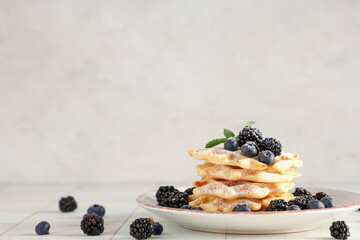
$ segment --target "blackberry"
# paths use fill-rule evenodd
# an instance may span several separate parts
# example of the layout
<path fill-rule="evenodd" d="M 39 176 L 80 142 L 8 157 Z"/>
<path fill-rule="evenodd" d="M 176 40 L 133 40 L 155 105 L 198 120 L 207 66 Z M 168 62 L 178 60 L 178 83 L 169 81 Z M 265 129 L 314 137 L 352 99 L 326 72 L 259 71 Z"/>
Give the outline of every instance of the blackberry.
<path fill-rule="evenodd" d="M 159 201 L 159 205 L 161 206 L 175 208 L 180 208 L 185 205 L 189 205 L 188 194 L 184 192 L 175 191 L 173 192 L 166 192 Z"/>
<path fill-rule="evenodd" d="M 147 218 L 140 218 L 135 220 L 134 220 L 130 226 L 130 235 L 135 238 L 138 239 L 146 239 L 151 237 L 153 233 L 152 222 Z"/>
<path fill-rule="evenodd" d="M 288 203 L 283 199 L 274 199 L 276 200 L 272 200 L 269 205 L 266 209 L 266 211 L 286 211 L 288 206 Z"/>
<path fill-rule="evenodd" d="M 167 192 L 170 192 L 179 191 L 173 187 L 175 186 L 160 186 L 156 193 L 156 198 L 159 204 L 160 199 L 162 199 L 164 194 Z"/>
<path fill-rule="evenodd" d="M 306 209 L 307 207 L 308 202 L 309 204 L 309 199 L 303 196 L 300 196 L 296 197 L 288 202 L 288 204 L 289 206 L 296 205 L 300 207 L 302 209 Z"/>
<path fill-rule="evenodd" d="M 259 144 L 262 139 L 262 134 L 260 130 L 252 126 L 245 126 L 239 133 L 239 138 L 238 143 L 239 141 L 239 147 L 243 146 L 246 142 L 251 141 L 256 142 L 254 143 Z"/>
<path fill-rule="evenodd" d="M 99 235 L 104 232 L 104 221 L 102 217 L 96 214 L 85 214 L 83 217 L 83 218 L 80 225 L 82 230 L 84 234 L 89 235 L 94 235 L 92 236 Z"/>
<path fill-rule="evenodd" d="M 62 212 L 70 212 L 74 211 L 77 207 L 77 203 L 73 197 L 71 196 L 67 196 L 69 197 L 62 197 L 59 202 L 59 207 Z"/>
<path fill-rule="evenodd" d="M 293 193 L 294 196 L 310 196 L 312 197 L 311 193 L 307 190 L 305 188 L 297 187 Z"/>
<path fill-rule="evenodd" d="M 189 188 L 185 190 L 185 194 L 186 192 L 189 196 L 193 194 L 193 190 L 196 188 L 194 187 L 190 188 Z"/>
<path fill-rule="evenodd" d="M 329 197 L 329 195 L 324 192 L 319 192 L 314 195 L 313 196 L 314 199 L 319 200 L 320 200 L 325 197 Z"/>
<path fill-rule="evenodd" d="M 331 236 L 337 239 L 342 239 L 344 240 L 351 236 L 350 235 L 349 227 L 346 223 L 345 221 L 335 221 L 337 222 L 333 222 L 329 229 L 330 231 Z"/>
<path fill-rule="evenodd" d="M 264 138 L 264 139 L 260 141 L 258 145 L 261 151 L 268 150 L 274 153 L 275 156 L 279 156 L 280 155 L 282 150 L 282 146 L 280 142 L 280 141 L 277 140 L 273 138 Z"/>

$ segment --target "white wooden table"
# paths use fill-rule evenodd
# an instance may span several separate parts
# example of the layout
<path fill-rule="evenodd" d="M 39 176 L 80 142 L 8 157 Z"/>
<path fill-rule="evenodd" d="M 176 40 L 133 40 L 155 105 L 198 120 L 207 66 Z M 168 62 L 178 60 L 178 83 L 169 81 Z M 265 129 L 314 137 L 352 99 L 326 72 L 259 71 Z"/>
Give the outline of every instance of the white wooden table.
<path fill-rule="evenodd" d="M 153 183 L 121 183 L 116 184 L 4 184 L 0 184 L 0 239 L 98 239 L 133 239 L 129 235 L 129 224 L 135 219 L 141 217 L 154 217 L 156 221 L 161 222 L 164 227 L 164 233 L 160 236 L 154 236 L 150 239 L 331 239 L 328 228 L 330 226 L 324 226 L 317 230 L 302 233 L 254 236 L 248 235 L 215 234 L 193 231 L 184 229 L 171 222 L 153 216 L 138 206 L 135 200 L 138 195 L 144 192 L 154 190 L 160 185 Z M 95 237 L 90 237 L 83 234 L 80 228 L 80 222 L 84 214 L 89 206 L 96 203 L 106 206 L 106 214 L 104 218 L 105 224 L 105 230 L 102 235 Z M 60 213 L 58 206 L 58 202 L 61 196 L 73 195 L 78 203 L 78 208 L 73 213 Z M 360 212 L 356 212 L 345 219 L 348 223 L 350 227 L 351 235 L 350 239 L 360 239 Z M 37 223 L 45 219 L 51 224 L 50 235 L 40 236 L 36 235 L 34 229 Z M 331 184 L 331 187 L 360 192 L 360 183 L 355 184 Z M 316 186 L 329 187 L 323 184 Z"/>

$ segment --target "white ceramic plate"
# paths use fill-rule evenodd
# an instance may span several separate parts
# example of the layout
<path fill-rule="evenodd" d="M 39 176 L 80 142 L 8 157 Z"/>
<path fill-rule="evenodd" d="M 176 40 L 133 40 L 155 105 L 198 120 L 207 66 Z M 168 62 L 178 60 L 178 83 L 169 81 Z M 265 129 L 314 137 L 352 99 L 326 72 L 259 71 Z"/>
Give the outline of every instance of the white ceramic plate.
<path fill-rule="evenodd" d="M 194 230 L 218 233 L 253 234 L 264 234 L 285 233 L 305 231 L 319 228 L 322 224 L 330 225 L 332 221 L 344 219 L 342 218 L 360 208 L 360 194 L 340 190 L 336 190 L 315 188 L 307 188 L 310 192 L 314 193 L 322 191 L 330 195 L 335 201 L 337 207 L 333 208 L 295 211 L 269 212 L 240 212 L 232 213 L 198 211 L 182 209 L 169 208 L 158 206 L 154 192 L 145 193 L 137 198 L 139 205 L 152 213 L 178 224 L 183 227 Z M 179 188 L 179 190 L 183 190 L 187 188 Z"/>

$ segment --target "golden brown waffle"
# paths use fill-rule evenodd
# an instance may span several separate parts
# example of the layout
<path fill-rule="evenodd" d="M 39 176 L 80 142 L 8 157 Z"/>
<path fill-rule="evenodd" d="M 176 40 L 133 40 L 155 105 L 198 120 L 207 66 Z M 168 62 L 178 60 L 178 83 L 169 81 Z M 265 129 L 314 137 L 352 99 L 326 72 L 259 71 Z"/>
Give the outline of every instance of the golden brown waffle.
<path fill-rule="evenodd" d="M 291 182 L 271 183 L 261 183 L 251 182 L 240 180 L 234 181 L 218 179 L 208 178 L 203 178 L 203 179 L 194 183 L 195 188 L 192 193 L 196 196 L 214 196 L 219 197 L 225 199 L 250 198 L 254 198 L 258 199 L 266 197 L 267 195 L 287 193 L 295 184 Z"/>
<path fill-rule="evenodd" d="M 273 165 L 269 166 L 258 161 L 257 157 L 251 158 L 245 156 L 241 154 L 241 150 L 234 151 L 234 152 L 223 149 L 217 148 L 204 148 L 206 149 L 189 150 L 189 154 L 196 159 L 201 160 L 207 160 L 213 164 L 222 165 L 238 166 L 244 169 L 255 170 L 260 170 L 269 169 L 277 171 L 281 173 L 285 171 L 291 170 L 293 168 L 298 168 L 303 165 L 303 161 L 299 159 L 299 155 L 290 153 L 282 152 L 282 154 L 276 157 Z"/>
<path fill-rule="evenodd" d="M 300 176 L 301 174 L 292 170 L 285 171 L 282 173 L 273 172 L 271 169 L 259 170 L 248 170 L 233 166 L 221 165 L 216 165 L 211 163 L 207 161 L 203 164 L 197 166 L 197 172 L 199 176 L 204 177 L 208 177 L 224 179 L 229 180 L 244 180 L 256 182 L 272 183 L 273 182 L 286 182 L 291 181 L 296 178 Z"/>
<path fill-rule="evenodd" d="M 270 195 L 263 199 L 223 199 L 218 197 L 210 196 L 196 196 L 192 195 L 189 199 L 190 201 L 189 205 L 193 207 L 196 206 L 200 206 L 203 210 L 208 211 L 212 211 L 231 212 L 236 205 L 241 204 L 246 204 L 250 207 L 252 211 L 264 210 L 269 205 L 270 201 L 280 198 L 285 199 L 283 200 L 289 201 L 294 198 L 292 194 L 285 193 L 287 194 Z"/>

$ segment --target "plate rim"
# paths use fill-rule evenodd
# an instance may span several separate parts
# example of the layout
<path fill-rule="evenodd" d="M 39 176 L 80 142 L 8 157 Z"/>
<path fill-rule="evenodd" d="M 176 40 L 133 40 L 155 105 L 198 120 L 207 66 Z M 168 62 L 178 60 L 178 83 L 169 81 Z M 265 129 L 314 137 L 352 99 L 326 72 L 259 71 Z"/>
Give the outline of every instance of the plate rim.
<path fill-rule="evenodd" d="M 142 201 L 141 202 L 141 198 L 151 193 L 155 193 L 157 191 L 150 191 L 140 195 L 136 198 L 136 202 L 141 206 L 153 209 L 157 209 L 161 211 L 174 212 L 178 212 L 194 214 L 198 213 L 209 214 L 217 214 L 236 215 L 240 214 L 253 215 L 266 215 L 283 214 L 283 215 L 291 213 L 292 214 L 308 214 L 308 213 L 312 214 L 322 212 L 333 212 L 340 211 L 345 209 L 360 208 L 360 202 L 354 204 L 337 207 L 321 209 L 296 210 L 288 211 L 264 211 L 242 212 L 223 212 L 217 211 L 217 212 L 198 210 L 194 210 L 175 208 L 170 208 L 157 205 L 149 204 Z M 309 188 L 324 189 L 324 193 L 327 190 L 334 191 L 338 191 L 344 193 L 348 193 L 357 195 L 360 200 L 360 195 L 359 193 L 343 190 L 326 188 L 316 187 L 310 187 Z M 186 187 L 178 187 L 181 188 L 188 188 Z"/>

